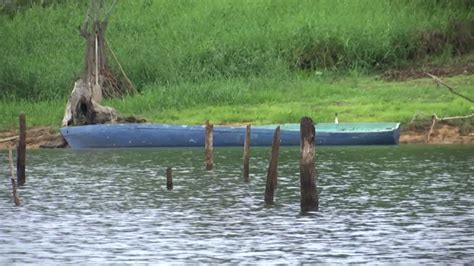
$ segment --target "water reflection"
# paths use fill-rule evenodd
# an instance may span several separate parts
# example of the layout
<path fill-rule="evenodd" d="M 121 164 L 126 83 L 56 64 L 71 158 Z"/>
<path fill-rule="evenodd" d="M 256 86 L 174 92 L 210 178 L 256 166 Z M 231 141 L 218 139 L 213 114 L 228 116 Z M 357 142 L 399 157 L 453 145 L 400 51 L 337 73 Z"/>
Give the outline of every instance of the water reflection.
<path fill-rule="evenodd" d="M 262 202 L 270 149 L 253 147 L 251 161 L 251 182 L 247 184 L 242 181 L 242 149 L 215 149 L 215 171 L 204 171 L 204 152 L 200 149 L 113 150 L 59 151 L 32 151 L 28 154 L 27 185 L 19 191 L 24 205 L 19 208 L 13 207 L 7 181 L 0 188 L 0 264 L 56 262 L 84 263 L 119 262 L 210 262 L 250 263 L 261 261 L 276 263 L 317 262 L 410 262 L 414 263 L 453 262 L 472 262 L 474 251 L 474 196 L 473 192 L 474 150 L 472 146 L 402 146 L 398 147 L 354 147 L 317 149 L 317 165 L 320 195 L 320 212 L 304 215 L 299 214 L 299 189 L 298 148 L 281 148 L 279 180 L 275 206 L 268 208 Z M 173 167 L 174 191 L 166 191 L 166 169 L 169 165 Z M 0 156 L 0 173 L 7 173 L 6 157 L 3 152 Z"/>

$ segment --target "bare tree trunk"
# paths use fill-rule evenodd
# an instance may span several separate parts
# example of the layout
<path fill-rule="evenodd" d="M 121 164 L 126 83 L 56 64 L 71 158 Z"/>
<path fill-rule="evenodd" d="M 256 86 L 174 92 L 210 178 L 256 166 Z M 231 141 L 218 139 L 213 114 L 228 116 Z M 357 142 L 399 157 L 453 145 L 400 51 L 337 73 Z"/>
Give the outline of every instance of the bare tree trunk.
<path fill-rule="evenodd" d="M 104 34 L 106 27 L 106 23 L 102 23 L 98 22 L 94 22 L 94 32 L 90 33 L 86 33 L 82 35 L 86 37 L 86 52 L 85 59 L 86 65 L 84 77 L 83 79 L 87 82 L 87 86 L 90 88 L 93 99 L 96 103 L 100 103 L 102 100 L 103 90 L 105 90 L 104 85 L 105 76 L 102 74 L 107 72 L 108 68 L 106 64 L 106 57 L 104 47 Z"/>
<path fill-rule="evenodd" d="M 100 5 L 98 0 L 92 0 L 88 11 L 85 17 L 81 30 L 81 34 L 86 40 L 85 65 L 85 70 L 83 78 L 92 95 L 92 99 L 97 103 L 102 102 L 102 95 L 107 93 L 108 88 L 104 87 L 105 73 L 111 73 L 108 69 L 105 47 L 105 34 L 108 23 L 106 19 L 100 22 L 99 17 Z M 89 19 L 92 15 L 93 17 L 92 27 L 89 27 Z"/>

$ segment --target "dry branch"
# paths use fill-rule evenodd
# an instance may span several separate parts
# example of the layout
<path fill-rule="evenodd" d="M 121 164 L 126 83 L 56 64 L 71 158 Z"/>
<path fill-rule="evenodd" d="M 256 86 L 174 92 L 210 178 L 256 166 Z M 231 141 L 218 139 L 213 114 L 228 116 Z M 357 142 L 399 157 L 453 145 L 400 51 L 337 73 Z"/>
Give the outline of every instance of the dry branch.
<path fill-rule="evenodd" d="M 0 143 L 9 142 L 15 140 L 16 140 L 20 137 L 18 136 L 11 136 L 13 137 L 9 137 L 4 139 L 0 139 Z"/>
<path fill-rule="evenodd" d="M 433 132 L 435 124 L 436 124 L 437 118 L 436 120 L 436 115 L 433 115 L 432 117 L 432 121 L 427 137 L 427 142 L 428 144 L 430 142 L 430 138 Z"/>
<path fill-rule="evenodd" d="M 427 117 L 429 116 L 433 116 L 435 117 L 437 121 L 445 121 L 461 119 L 465 119 L 474 118 L 474 114 L 467 115 L 463 116 L 459 116 L 447 117 L 439 118 L 435 113 L 431 114 L 421 112 L 417 112 L 412 118 L 410 122 L 410 123 L 414 123 L 417 120 L 423 120 L 423 116 Z"/>
<path fill-rule="evenodd" d="M 448 117 L 440 118 L 435 114 L 433 114 L 433 115 L 437 121 L 444 121 L 460 119 L 466 119 L 474 117 L 474 114 L 463 116 Z"/>
<path fill-rule="evenodd" d="M 436 76 L 429 73 L 426 73 L 426 75 L 430 76 L 436 83 L 444 86 L 449 89 L 450 92 L 460 97 L 473 103 L 474 103 L 474 100 L 473 100 L 468 97 L 457 92 L 451 87 L 445 83 L 440 79 Z"/>
<path fill-rule="evenodd" d="M 117 1 L 115 0 L 114 0 L 111 5 L 109 9 L 107 9 L 109 10 L 105 12 L 104 19 L 106 21 L 108 21 L 108 19 L 110 16 L 115 6 Z"/>
<path fill-rule="evenodd" d="M 111 47 L 107 39 L 103 38 L 105 39 L 105 42 L 108 48 L 119 67 L 125 79 L 129 84 L 132 90 L 131 92 L 133 93 L 137 92 L 136 88 L 135 87 L 131 81 L 126 74 L 122 66 L 118 60 L 117 56 L 116 56 Z"/>

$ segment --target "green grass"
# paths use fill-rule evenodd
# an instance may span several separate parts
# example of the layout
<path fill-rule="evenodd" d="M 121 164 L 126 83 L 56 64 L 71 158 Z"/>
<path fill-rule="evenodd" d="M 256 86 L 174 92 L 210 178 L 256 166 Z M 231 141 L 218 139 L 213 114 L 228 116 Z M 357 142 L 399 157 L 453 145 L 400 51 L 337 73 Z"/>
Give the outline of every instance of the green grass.
<path fill-rule="evenodd" d="M 108 100 L 104 104 L 115 107 L 122 115 L 135 115 L 146 119 L 150 122 L 183 124 L 201 124 L 207 119 L 217 124 L 240 123 L 250 123 L 255 124 L 297 122 L 304 116 L 310 116 L 317 122 L 332 122 L 336 111 L 341 122 L 386 121 L 408 122 L 416 113 L 426 114 L 427 118 L 434 113 L 441 117 L 447 116 L 464 115 L 474 113 L 474 106 L 467 101 L 456 96 L 443 87 L 438 87 L 429 79 L 423 79 L 400 82 L 388 82 L 365 76 L 350 76 L 342 78 L 330 74 L 317 76 L 295 76 L 292 80 L 262 79 L 232 79 L 195 84 L 182 84 L 178 86 L 159 87 L 147 89 L 143 94 L 118 100 Z M 0 102 L 0 112 L 4 118 L 0 122 L 0 130 L 17 127 L 18 114 L 21 110 L 26 112 L 28 126 L 50 125 L 55 128 L 59 128 L 62 118 L 65 102 L 59 100 L 35 103 L 24 101 Z M 459 92 L 474 99 L 474 76 L 459 76 L 443 79 Z"/>
<path fill-rule="evenodd" d="M 372 72 L 434 58 L 443 62 L 450 59 L 456 52 L 468 52 L 474 47 L 473 36 L 474 6 L 465 0 L 414 0 L 287 0 L 283 1 L 265 0 L 248 1 L 244 0 L 203 0 L 195 1 L 155 0 L 120 0 L 110 19 L 107 34 L 107 38 L 134 84 L 142 91 L 163 86 L 184 86 L 181 84 L 201 84 L 223 79 L 287 77 L 291 81 L 301 70 L 311 73 L 322 70 Z M 83 68 L 84 41 L 79 35 L 79 29 L 89 1 L 57 0 L 60 4 L 35 5 L 20 12 L 15 16 L 0 15 L 0 98 L 39 100 L 65 99 Z M 429 37 L 440 35 L 444 38 L 442 43 L 433 42 Z M 455 29 L 453 22 L 461 22 L 462 27 Z M 110 56 L 109 60 L 115 69 L 116 65 Z M 460 39 L 459 34 L 470 35 Z"/>

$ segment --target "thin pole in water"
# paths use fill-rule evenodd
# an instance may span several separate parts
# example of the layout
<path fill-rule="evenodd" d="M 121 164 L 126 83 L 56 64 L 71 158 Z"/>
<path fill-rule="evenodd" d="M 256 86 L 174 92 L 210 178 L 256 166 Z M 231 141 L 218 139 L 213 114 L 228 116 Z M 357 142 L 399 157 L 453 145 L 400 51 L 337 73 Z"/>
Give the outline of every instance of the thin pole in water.
<path fill-rule="evenodd" d="M 172 169 L 173 168 L 169 167 L 166 169 L 167 183 L 167 190 L 173 190 L 173 186 L 172 173 Z"/>
<path fill-rule="evenodd" d="M 248 182 L 250 181 L 249 176 L 249 161 L 250 143 L 251 139 L 250 138 L 250 132 L 251 126 L 249 123 L 246 128 L 246 133 L 244 145 L 243 165 L 243 172 L 244 182 Z"/>
<path fill-rule="evenodd" d="M 17 194 L 17 182 L 15 178 L 14 171 L 13 159 L 12 152 L 12 148 L 10 144 L 9 147 L 9 161 L 10 173 L 11 177 L 10 178 L 12 186 L 12 197 L 15 204 L 15 206 L 20 206 L 20 200 Z"/>
<path fill-rule="evenodd" d="M 278 126 L 275 131 L 272 146 L 272 150 L 271 157 L 268 169 L 267 176 L 265 192 L 265 204 L 274 204 L 274 191 L 276 187 L 277 181 L 277 174 L 278 158 L 280 143 L 280 127 Z"/>
<path fill-rule="evenodd" d="M 26 130 L 25 113 L 21 112 L 19 115 L 19 140 L 17 148 L 17 182 L 20 187 L 26 183 L 26 175 L 25 171 L 26 159 Z"/>
<path fill-rule="evenodd" d="M 205 148 L 206 166 L 206 170 L 212 170 L 213 168 L 213 125 L 209 123 L 209 120 L 206 120 L 205 140 Z"/>

